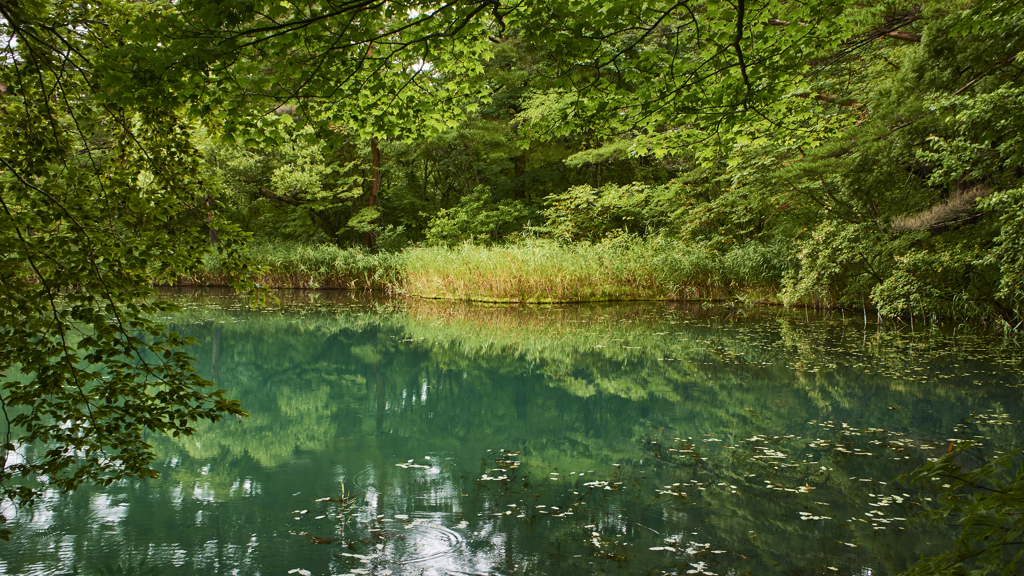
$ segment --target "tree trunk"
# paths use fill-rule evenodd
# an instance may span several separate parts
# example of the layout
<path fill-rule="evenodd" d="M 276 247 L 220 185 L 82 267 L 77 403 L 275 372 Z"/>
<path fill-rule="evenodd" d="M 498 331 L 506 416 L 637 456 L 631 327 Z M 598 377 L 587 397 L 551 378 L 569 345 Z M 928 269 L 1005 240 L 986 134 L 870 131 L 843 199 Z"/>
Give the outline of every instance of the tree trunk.
<path fill-rule="evenodd" d="M 922 38 L 920 34 L 909 33 L 905 32 L 895 31 L 891 31 L 885 34 L 886 37 L 907 41 L 914 42 L 920 42 Z"/>
<path fill-rule="evenodd" d="M 377 433 L 383 432 L 383 427 L 385 414 L 386 398 L 386 392 L 383 379 L 380 370 L 379 364 L 372 365 L 372 380 L 375 386 L 375 398 L 376 402 L 375 409 L 375 429 Z"/>
<path fill-rule="evenodd" d="M 525 183 L 520 180 L 525 173 L 526 169 L 526 154 L 521 154 L 513 158 L 514 166 L 514 180 L 513 184 L 514 188 L 514 199 L 526 199 L 526 194 Z"/>
<path fill-rule="evenodd" d="M 378 139 L 375 137 L 370 139 L 372 170 L 372 183 L 368 201 L 368 206 L 372 208 L 378 204 L 378 193 L 380 188 L 381 178 L 380 168 L 381 164 L 381 155 L 379 147 Z M 366 232 L 365 244 L 367 248 L 373 248 L 373 234 L 370 232 Z"/>
<path fill-rule="evenodd" d="M 213 220 L 212 199 L 208 194 L 205 198 L 205 203 L 207 210 L 207 221 L 208 233 L 210 244 L 217 244 L 219 240 L 217 231 L 213 224 Z"/>

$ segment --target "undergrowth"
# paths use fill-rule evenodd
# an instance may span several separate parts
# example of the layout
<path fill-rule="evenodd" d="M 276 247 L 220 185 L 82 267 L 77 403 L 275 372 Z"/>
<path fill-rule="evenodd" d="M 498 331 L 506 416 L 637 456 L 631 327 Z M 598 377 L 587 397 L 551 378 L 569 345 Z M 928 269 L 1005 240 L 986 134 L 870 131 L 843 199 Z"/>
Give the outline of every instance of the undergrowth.
<path fill-rule="evenodd" d="M 385 252 L 375 253 L 362 248 L 342 248 L 329 244 L 304 244 L 296 242 L 253 242 L 246 247 L 245 252 L 252 274 L 251 279 L 259 285 L 274 288 L 348 289 L 368 289 L 372 290 L 393 288 L 401 283 L 402 258 L 400 254 Z M 193 276 L 179 279 L 179 284 L 188 285 L 225 286 L 231 284 L 232 278 L 222 269 L 220 260 L 215 253 L 206 257 L 204 268 Z"/>
<path fill-rule="evenodd" d="M 374 252 L 361 248 L 340 248 L 328 244 L 310 245 L 286 242 L 250 244 L 246 249 L 254 283 L 277 288 L 380 289 L 425 298 L 503 302 L 552 302 L 683 299 L 690 300 L 746 299 L 751 300 L 774 300 L 780 288 L 785 258 L 769 247 L 753 244 L 722 253 L 704 246 L 689 246 L 677 240 L 660 237 L 621 236 L 596 243 L 583 242 L 571 243 L 532 239 L 504 246 L 484 246 L 468 243 L 454 247 L 414 247 L 398 253 Z M 232 278 L 224 272 L 216 255 L 207 257 L 204 268 L 190 277 L 178 279 L 178 285 L 230 285 Z"/>

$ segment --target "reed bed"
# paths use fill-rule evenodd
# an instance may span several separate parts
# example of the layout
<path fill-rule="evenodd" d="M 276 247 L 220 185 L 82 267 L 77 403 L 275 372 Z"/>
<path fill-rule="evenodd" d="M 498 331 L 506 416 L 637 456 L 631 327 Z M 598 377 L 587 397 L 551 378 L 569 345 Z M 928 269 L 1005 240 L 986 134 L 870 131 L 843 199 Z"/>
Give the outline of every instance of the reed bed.
<path fill-rule="evenodd" d="M 749 251 L 734 256 L 724 255 L 707 247 L 689 245 L 663 237 L 642 238 L 623 237 L 596 243 L 562 244 L 548 240 L 533 240 L 512 245 L 487 247 L 467 244 L 454 248 L 416 248 L 404 252 L 404 281 L 401 287 L 406 294 L 429 298 L 499 302 L 563 302 L 686 299 L 714 300 L 732 298 L 739 289 L 753 294 L 759 289 L 766 297 L 773 296 L 781 279 L 777 265 L 764 261 L 772 256 L 768 251 Z"/>
<path fill-rule="evenodd" d="M 671 238 L 624 236 L 595 243 L 562 244 L 552 240 L 528 240 L 504 246 L 482 246 L 467 243 L 456 247 L 414 247 L 399 253 L 373 252 L 360 248 L 340 248 L 327 244 L 309 245 L 297 243 L 255 243 L 245 248 L 253 282 L 271 288 L 386 290 L 424 298 L 469 301 L 551 303 L 638 300 L 720 300 L 775 301 L 786 265 L 786 250 L 753 243 L 722 253 L 705 245 L 689 245 Z M 232 279 L 216 256 L 210 256 L 203 269 L 189 277 L 179 279 L 178 285 L 230 286 Z"/>
<path fill-rule="evenodd" d="M 250 278 L 259 285 L 274 288 L 375 290 L 393 288 L 401 283 L 402 258 L 399 254 L 382 252 L 377 254 L 361 248 L 341 248 L 328 244 L 303 244 L 295 242 L 278 242 L 274 243 L 252 243 L 245 248 L 245 256 L 252 272 Z M 225 271 L 218 255 L 209 255 L 205 262 L 204 268 L 191 276 L 179 279 L 178 285 L 228 286 L 232 284 L 232 276 Z"/>

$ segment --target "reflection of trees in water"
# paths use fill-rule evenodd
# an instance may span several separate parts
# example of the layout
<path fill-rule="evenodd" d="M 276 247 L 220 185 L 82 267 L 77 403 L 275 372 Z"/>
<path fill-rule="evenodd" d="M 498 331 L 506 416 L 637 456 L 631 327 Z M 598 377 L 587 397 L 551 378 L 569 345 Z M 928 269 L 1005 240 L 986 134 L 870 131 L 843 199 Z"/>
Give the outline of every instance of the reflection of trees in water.
<path fill-rule="evenodd" d="M 769 406 L 780 412 L 805 411 L 810 415 L 825 410 L 855 410 L 865 414 L 883 414 L 914 386 L 913 370 L 934 365 L 941 342 L 931 344 L 932 350 L 901 346 L 890 334 L 861 343 L 840 327 L 822 324 L 803 329 L 788 321 L 771 323 L 676 316 L 659 307 L 528 309 L 497 307 L 468 307 L 464 310 L 417 304 L 407 311 L 388 311 L 377 316 L 333 311 L 307 312 L 300 327 L 284 316 L 233 314 L 243 322 L 225 325 L 226 329 L 275 335 L 272 349 L 253 349 L 255 345 L 232 346 L 253 361 L 273 358 L 273 366 L 266 362 L 252 375 L 240 364 L 221 383 L 238 394 L 267 385 L 282 386 L 270 376 L 280 373 L 294 387 L 346 377 L 368 382 L 374 398 L 364 398 L 354 386 L 334 384 L 333 406 L 351 405 L 354 399 L 378 404 L 375 420 L 384 425 L 380 399 L 397 415 L 423 404 L 424 382 L 432 395 L 456 390 L 459 395 L 476 395 L 492 378 L 539 381 L 585 399 L 596 395 L 641 400 L 654 397 L 677 403 L 699 402 L 729 422 L 735 406 Z M 929 395 L 939 408 L 973 394 L 958 383 L 943 379 L 929 385 Z M 521 417 L 531 407 L 520 386 L 512 402 Z M 380 397 L 387 386 L 403 398 Z M 776 394 L 779 388 L 802 390 L 801 394 Z M 900 424 L 897 417 L 885 424 Z M 460 409 L 448 401 L 446 408 Z"/>
<path fill-rule="evenodd" d="M 217 379 L 253 416 L 245 421 L 200 425 L 195 437 L 152 440 L 168 458 L 161 480 L 112 488 L 112 499 L 130 503 L 127 514 L 115 522 L 92 522 L 86 496 L 55 500 L 48 531 L 74 535 L 73 555 L 132 566 L 173 564 L 184 553 L 188 570 L 209 573 L 211 565 L 260 567 L 261 572 L 362 566 L 358 553 L 399 574 L 434 568 L 408 561 L 427 549 L 445 551 L 430 566 L 488 573 L 579 573 L 686 569 L 701 561 L 709 571 L 803 569 L 866 565 L 891 573 L 915 557 L 919 541 L 887 524 L 883 530 L 851 518 L 876 509 L 866 503 L 895 490 L 879 483 L 945 448 L 919 439 L 943 439 L 968 410 L 983 411 L 995 401 L 1019 407 L 1019 396 L 989 388 L 985 399 L 962 381 L 983 368 L 961 347 L 950 353 L 935 341 L 845 330 L 839 322 L 814 324 L 673 312 L 660 305 L 549 308 L 449 307 L 421 303 L 402 307 L 317 307 L 257 313 L 227 307 L 186 310 L 174 328 L 199 340 L 199 370 Z M 522 465 L 510 480 L 480 480 L 483 475 L 501 476 L 493 457 L 503 449 L 519 450 Z M 314 499 L 357 495 L 358 506 L 341 520 Z M 50 559 L 49 544 L 23 539 L 30 556 Z M 769 449 L 788 455 L 787 466 L 759 457 Z M 427 469 L 395 466 L 410 459 Z M 853 448 L 883 455 L 862 457 Z M 867 424 L 886 431 L 866 433 Z M 842 421 L 863 431 L 857 436 Z"/>
<path fill-rule="evenodd" d="M 376 567 L 399 574 L 422 568 L 427 574 L 448 571 L 543 573 L 565 574 L 661 568 L 667 570 L 704 560 L 717 574 L 729 567 L 770 571 L 773 566 L 811 566 L 873 562 L 889 547 L 885 539 L 852 550 L 837 543 L 859 541 L 861 536 L 830 522 L 798 522 L 795 515 L 816 500 L 835 501 L 838 495 L 815 492 L 764 497 L 763 477 L 788 488 L 805 481 L 824 482 L 824 477 L 807 477 L 807 469 L 771 473 L 772 465 L 752 460 L 755 445 L 769 444 L 783 451 L 793 447 L 782 441 L 754 442 L 739 452 L 668 441 L 660 445 L 660 458 L 649 452 L 620 466 L 577 475 L 563 470 L 555 480 L 550 467 L 532 466 L 529 455 L 485 454 L 484 466 L 469 471 L 456 459 L 414 459 L 414 467 L 401 468 L 388 461 L 357 481 L 354 476 L 346 493 L 355 495 L 356 503 L 341 511 L 337 502 L 316 502 L 309 483 L 242 489 L 237 481 L 227 491 L 202 491 L 214 469 L 167 477 L 147 485 L 159 488 L 155 495 L 141 486 L 124 490 L 128 498 L 114 497 L 112 501 L 130 502 L 130 514 L 102 525 L 86 522 L 90 532 L 77 534 L 83 556 L 95 559 L 96 544 L 123 551 L 145 551 L 150 565 L 163 565 L 187 558 L 185 568 L 199 573 L 216 565 L 266 568 L 276 558 L 285 558 L 293 566 Z M 278 530 L 288 527 L 293 537 L 268 538 L 264 533 L 246 554 L 237 543 L 252 540 L 251 528 L 259 515 L 271 515 Z M 852 482 L 834 488 L 863 503 L 863 492 L 879 490 Z M 698 450 L 702 464 L 689 457 L 667 457 L 669 447 Z M 303 497 L 275 499 L 266 494 L 284 489 L 303 490 Z M 844 477 L 856 467 L 837 465 L 829 475 Z M 120 552 L 108 556 L 127 566 L 133 554 Z M 479 480 L 486 475 L 496 477 L 501 467 L 505 480 Z M 730 482 L 739 488 L 737 495 L 717 482 Z M 905 561 L 910 546 L 893 557 Z M 676 480 L 675 494 L 662 493 Z M 313 482 L 312 490 L 325 489 L 323 482 Z M 519 462 L 518 472 L 509 473 L 510 464 Z"/>

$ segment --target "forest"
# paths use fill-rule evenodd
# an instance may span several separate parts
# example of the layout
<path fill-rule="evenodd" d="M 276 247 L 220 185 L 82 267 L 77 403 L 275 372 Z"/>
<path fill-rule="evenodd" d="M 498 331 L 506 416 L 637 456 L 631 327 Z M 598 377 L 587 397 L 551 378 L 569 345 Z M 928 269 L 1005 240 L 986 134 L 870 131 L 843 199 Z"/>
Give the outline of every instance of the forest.
<path fill-rule="evenodd" d="M 219 2 L 82 4 L 17 2 L 3 4 L 4 35 L 9 38 L 3 64 L 5 254 L 5 278 L 26 273 L 50 277 L 69 251 L 112 263 L 89 270 L 84 260 L 70 266 L 80 274 L 134 274 L 128 284 L 179 283 L 371 288 L 431 297 L 508 301 L 575 301 L 629 299 L 725 299 L 855 309 L 903 322 L 981 323 L 1012 331 L 1021 327 L 1023 255 L 1021 10 L 1017 2 L 770 2 L 642 3 L 576 0 L 563 2 L 342 3 Z M 57 284 L 81 283 L 66 269 Z M 138 261 L 119 255 L 129 245 Z"/>
<path fill-rule="evenodd" d="M 393 285 L 415 294 L 465 299 L 584 300 L 643 298 L 743 298 L 791 304 L 874 309 L 886 317 L 985 321 L 1016 330 L 1021 321 L 1021 173 L 1020 18 L 1008 5 L 816 5 L 809 14 L 788 15 L 791 5 L 707 6 L 700 17 L 669 5 L 635 13 L 629 7 L 567 6 L 572 11 L 594 9 L 594 15 L 566 21 L 546 2 L 547 14 L 513 24 L 514 11 L 487 26 L 488 44 L 477 57 L 460 56 L 431 78 L 413 67 L 407 87 L 391 87 L 384 110 L 360 108 L 384 100 L 373 88 L 374 71 L 354 96 L 361 105 L 322 104 L 300 96 L 265 104 L 254 124 L 273 123 L 274 129 L 198 141 L 205 178 L 220 191 L 213 201 L 226 221 L 251 237 L 252 254 L 273 271 L 289 263 L 302 277 L 314 270 L 328 282 Z M 359 255 L 404 252 L 405 259 L 359 259 Z"/>
<path fill-rule="evenodd" d="M 8 428 L 0 477 L 4 496 L 30 501 L 37 493 L 11 479 L 42 474 L 61 489 L 151 475 L 152 448 L 140 437 L 143 430 L 189 435 L 197 422 L 244 414 L 241 406 L 194 373 L 185 339 L 158 322 L 172 305 L 153 298 L 159 285 L 226 284 L 264 299 L 264 287 L 353 288 L 458 300 L 553 302 L 672 299 L 767 303 L 852 311 L 893 323 L 988 327 L 1013 335 L 1024 326 L 1024 14 L 1020 0 L 831 0 L 803 4 L 786 0 L 518 0 L 214 0 L 140 1 L 0 0 L 0 375 L 34 375 L 4 382 L 3 407 Z M 36 462 L 9 461 L 12 428 L 28 431 L 21 439 L 74 448 L 75 456 L 59 449 Z M 65 421 L 87 423 L 98 432 L 84 435 Z"/>

